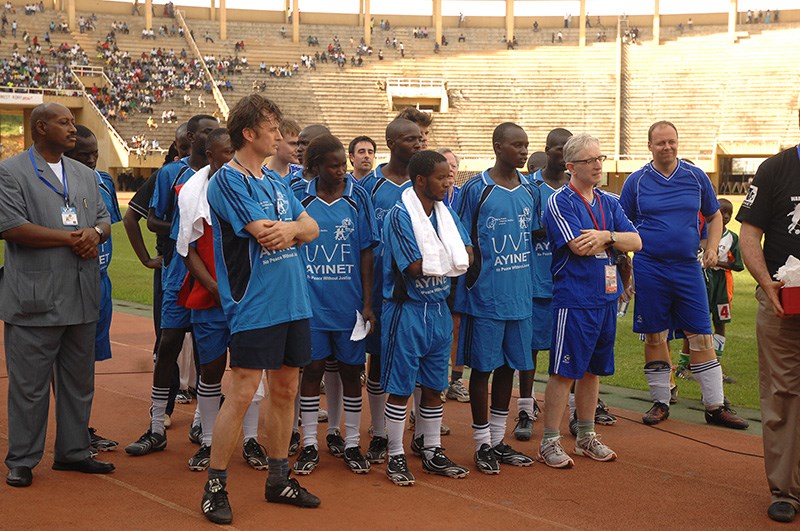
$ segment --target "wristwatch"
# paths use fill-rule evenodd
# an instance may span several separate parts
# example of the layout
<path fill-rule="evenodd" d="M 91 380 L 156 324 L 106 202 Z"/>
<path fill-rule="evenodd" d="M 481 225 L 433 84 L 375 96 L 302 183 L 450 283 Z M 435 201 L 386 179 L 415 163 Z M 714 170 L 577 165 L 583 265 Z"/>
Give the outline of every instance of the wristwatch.
<path fill-rule="evenodd" d="M 617 237 L 615 231 L 610 231 L 611 245 L 615 244 L 617 241 Z"/>
<path fill-rule="evenodd" d="M 93 227 L 94 229 L 98 234 L 101 239 L 103 238 L 104 234 L 103 230 L 98 226 L 97 225 Z"/>

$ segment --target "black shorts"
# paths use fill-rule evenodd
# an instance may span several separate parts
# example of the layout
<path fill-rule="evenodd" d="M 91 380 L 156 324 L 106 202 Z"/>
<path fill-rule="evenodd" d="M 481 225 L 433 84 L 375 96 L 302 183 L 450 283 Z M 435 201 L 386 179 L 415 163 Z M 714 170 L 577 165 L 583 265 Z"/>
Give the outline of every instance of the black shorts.
<path fill-rule="evenodd" d="M 235 367 L 270 370 L 278 370 L 283 366 L 303 368 L 311 362 L 310 322 L 308 318 L 267 327 L 235 333 L 231 337 L 229 348 L 230 356 L 230 366 Z"/>

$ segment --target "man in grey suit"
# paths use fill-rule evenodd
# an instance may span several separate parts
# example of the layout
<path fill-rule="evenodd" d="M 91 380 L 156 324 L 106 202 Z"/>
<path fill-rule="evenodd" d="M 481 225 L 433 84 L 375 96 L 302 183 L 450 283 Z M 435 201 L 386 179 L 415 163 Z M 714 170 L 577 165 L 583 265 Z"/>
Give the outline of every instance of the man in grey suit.
<path fill-rule="evenodd" d="M 111 473 L 115 465 L 94 460 L 90 448 L 88 424 L 94 391 L 94 336 L 99 313 L 100 290 L 97 245 L 110 236 L 109 218 L 92 171 L 83 165 L 61 155 L 75 146 L 76 132 L 73 114 L 61 104 L 45 103 L 32 110 L 30 124 L 34 144 L 29 150 L 0 163 L 0 235 L 5 241 L 5 265 L 0 276 L 0 317 L 5 323 L 5 347 L 8 378 L 8 452 L 5 462 L 9 469 L 6 481 L 10 486 L 25 487 L 32 483 L 32 471 L 43 456 L 48 416 L 50 385 L 53 380 L 57 423 L 53 469 L 95 473 Z"/>

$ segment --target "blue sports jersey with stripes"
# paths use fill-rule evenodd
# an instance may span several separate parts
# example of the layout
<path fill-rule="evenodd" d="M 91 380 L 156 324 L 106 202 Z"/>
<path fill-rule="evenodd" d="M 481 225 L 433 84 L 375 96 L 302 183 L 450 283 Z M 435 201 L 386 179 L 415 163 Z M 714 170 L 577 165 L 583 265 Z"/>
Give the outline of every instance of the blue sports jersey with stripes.
<path fill-rule="evenodd" d="M 112 225 L 122 220 L 113 179 L 107 172 L 95 171 L 102 198 L 109 213 L 110 217 L 110 222 Z M 101 272 L 106 272 L 112 258 L 112 238 L 110 235 L 109 238 L 98 246 L 98 261 Z"/>
<path fill-rule="evenodd" d="M 307 213 L 319 224 L 320 234 L 317 239 L 302 246 L 300 250 L 305 266 L 306 277 L 309 284 L 313 313 L 311 324 L 312 330 L 337 331 L 348 331 L 353 329 L 356 321 L 355 311 L 363 309 L 363 298 L 360 260 L 361 252 L 377 245 L 378 237 L 372 204 L 366 191 L 358 186 L 352 176 L 347 176 L 344 192 L 341 197 L 329 204 L 317 196 L 318 177 L 305 186 L 301 203 Z"/>
<path fill-rule="evenodd" d="M 250 222 L 262 220 L 294 221 L 303 213 L 303 207 L 282 182 L 264 175 L 260 178 L 250 177 L 225 164 L 210 180 L 207 195 L 212 214 L 212 225 L 214 240 L 215 263 L 220 296 L 232 333 L 269 327 L 286 322 L 310 318 L 312 314 L 306 278 L 297 245 L 278 251 L 270 251 L 263 248 L 245 228 Z"/>
<path fill-rule="evenodd" d="M 540 228 L 540 196 L 538 188 L 530 183 L 525 176 L 517 172 L 521 184 L 510 190 L 495 184 L 487 170 L 473 177 L 461 188 L 456 212 L 467 229 L 474 248 L 474 262 L 465 276 L 458 282 L 456 296 L 455 311 L 475 316 L 500 320 L 529 319 L 532 313 L 531 232 Z"/>
<path fill-rule="evenodd" d="M 552 272 L 554 280 L 553 305 L 557 308 L 601 308 L 616 300 L 622 289 L 622 281 L 617 273 L 617 289 L 606 294 L 606 281 L 605 266 L 612 266 L 616 269 L 615 257 L 611 249 L 592 256 L 577 256 L 569 249 L 568 243 L 581 235 L 581 229 L 594 229 L 621 232 L 635 232 L 636 230 L 621 208 L 615 195 L 594 188 L 594 199 L 591 204 L 591 211 L 599 227 L 595 225 L 587 207 L 578 192 L 569 186 L 564 186 L 549 198 L 548 207 L 543 217 L 548 237 L 553 251 Z"/>
<path fill-rule="evenodd" d="M 401 200 L 386 216 L 384 228 L 383 291 L 383 298 L 401 302 L 407 300 L 432 303 L 445 301 L 450 291 L 450 276 L 426 276 L 414 277 L 407 274 L 405 269 L 412 263 L 423 258 L 416 241 L 410 216 Z M 448 211 L 452 215 L 465 246 L 471 245 L 469 236 L 454 211 L 448 207 Z M 429 217 L 435 230 L 439 231 L 435 212 Z"/>
<path fill-rule="evenodd" d="M 402 192 L 413 186 L 410 179 L 399 186 L 384 176 L 382 170 L 385 164 L 377 167 L 357 183 L 368 192 L 374 208 L 378 233 L 381 241 L 374 251 L 374 269 L 373 302 L 376 313 L 380 314 L 381 308 L 383 284 L 383 235 L 385 218 L 387 214 L 401 198 Z"/>
<path fill-rule="evenodd" d="M 701 231 L 698 211 L 707 218 L 719 210 L 719 204 L 709 178 L 700 168 L 678 159 L 677 166 L 670 176 L 664 176 L 649 163 L 629 176 L 624 183 L 620 198 L 620 203 L 626 214 L 640 233 L 644 248 L 636 254 L 659 260 L 687 261 L 697 259 Z"/>
<path fill-rule="evenodd" d="M 532 245 L 533 249 L 532 260 L 533 298 L 552 298 L 553 288 L 553 278 L 551 269 L 552 259 L 552 251 L 549 239 L 545 233 L 538 237 L 534 236 L 532 240 Z M 543 181 L 538 181 L 534 184 L 538 187 L 540 193 L 542 216 L 547 209 L 547 203 L 549 198 L 557 191 Z"/>

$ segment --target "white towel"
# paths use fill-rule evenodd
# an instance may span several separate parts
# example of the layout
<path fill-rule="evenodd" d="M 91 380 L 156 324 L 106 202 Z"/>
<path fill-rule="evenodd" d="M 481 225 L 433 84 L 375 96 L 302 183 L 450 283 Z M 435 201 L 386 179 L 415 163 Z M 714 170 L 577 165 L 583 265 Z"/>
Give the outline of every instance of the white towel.
<path fill-rule="evenodd" d="M 463 275 L 467 270 L 469 265 L 467 252 L 455 222 L 448 208 L 440 201 L 434 202 L 434 212 L 436 216 L 438 228 L 438 235 L 412 187 L 403 192 L 401 198 L 404 205 L 409 213 L 416 241 L 422 255 L 423 274 L 430 276 L 444 276 L 453 277 Z"/>
<path fill-rule="evenodd" d="M 207 198 L 207 191 L 210 167 L 207 165 L 196 172 L 181 188 L 178 194 L 178 205 L 180 220 L 176 249 L 181 256 L 187 257 L 189 245 L 201 237 L 204 231 L 204 222 L 211 224 L 210 208 Z"/>

